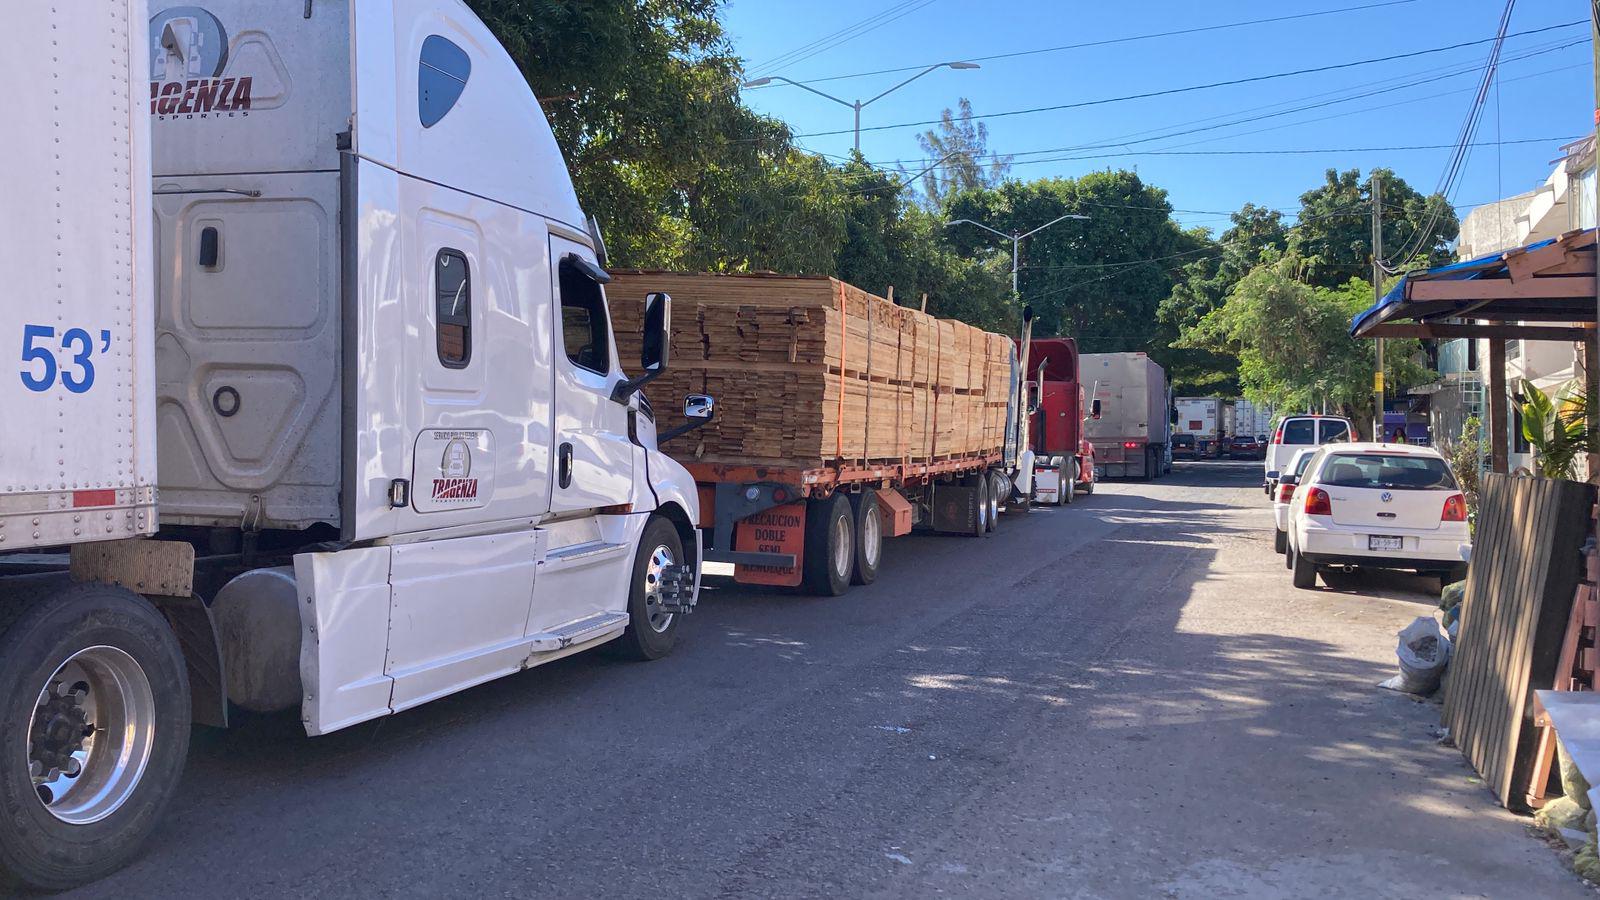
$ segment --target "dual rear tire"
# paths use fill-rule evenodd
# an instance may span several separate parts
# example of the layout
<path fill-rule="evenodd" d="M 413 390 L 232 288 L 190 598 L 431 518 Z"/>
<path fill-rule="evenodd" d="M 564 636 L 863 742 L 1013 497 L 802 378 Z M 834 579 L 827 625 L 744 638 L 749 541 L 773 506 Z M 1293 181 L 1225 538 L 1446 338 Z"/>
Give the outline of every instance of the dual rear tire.
<path fill-rule="evenodd" d="M 884 535 L 880 508 L 876 492 L 868 490 L 855 494 L 838 494 L 808 501 L 807 505 L 802 568 L 802 587 L 809 594 L 820 596 L 840 596 L 852 585 L 868 585 L 875 581 L 881 564 Z"/>

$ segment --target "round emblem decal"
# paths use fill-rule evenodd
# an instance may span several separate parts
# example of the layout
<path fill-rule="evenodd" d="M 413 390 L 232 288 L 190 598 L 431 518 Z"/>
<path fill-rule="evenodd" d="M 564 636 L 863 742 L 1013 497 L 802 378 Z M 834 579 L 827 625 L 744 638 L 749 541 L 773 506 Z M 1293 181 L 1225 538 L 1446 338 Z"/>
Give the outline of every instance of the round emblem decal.
<path fill-rule="evenodd" d="M 1390 503 L 1393 499 L 1392 493 L 1385 491 L 1380 496 L 1380 500 L 1385 503 Z"/>

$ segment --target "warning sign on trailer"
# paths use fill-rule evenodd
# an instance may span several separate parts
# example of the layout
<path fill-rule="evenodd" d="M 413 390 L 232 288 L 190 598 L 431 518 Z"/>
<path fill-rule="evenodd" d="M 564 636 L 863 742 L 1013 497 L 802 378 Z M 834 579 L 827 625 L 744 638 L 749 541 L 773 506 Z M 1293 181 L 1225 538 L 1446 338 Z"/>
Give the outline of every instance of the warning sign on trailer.
<path fill-rule="evenodd" d="M 795 567 L 755 566 L 739 565 L 735 567 L 735 579 L 741 583 L 786 586 L 798 586 L 801 582 L 801 571 L 805 524 L 805 504 L 801 502 L 777 507 L 744 519 L 737 524 L 735 535 L 735 550 L 742 552 L 792 553 L 796 561 Z"/>

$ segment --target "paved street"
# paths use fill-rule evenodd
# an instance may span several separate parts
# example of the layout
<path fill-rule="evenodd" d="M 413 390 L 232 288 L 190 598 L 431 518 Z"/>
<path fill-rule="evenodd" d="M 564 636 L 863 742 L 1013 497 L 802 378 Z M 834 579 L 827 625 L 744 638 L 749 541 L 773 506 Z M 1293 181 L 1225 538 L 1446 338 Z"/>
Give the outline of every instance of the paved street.
<path fill-rule="evenodd" d="M 1497 810 L 1454 751 L 1435 744 L 1437 707 L 1374 687 L 1393 672 L 1394 632 L 1434 604 L 1429 581 L 1357 578 L 1340 591 L 1296 592 L 1271 545 L 1270 512 L 1258 487 L 1259 463 L 1183 463 L 1169 480 L 1108 485 L 1072 507 L 1008 518 L 989 540 L 917 536 L 889 543 L 880 583 L 831 601 L 714 586 L 674 657 L 647 665 L 587 654 L 322 739 L 305 739 L 292 717 L 257 720 L 232 733 L 198 732 L 180 794 L 141 860 L 79 896 L 893 896 L 1538 896 L 1594 896 L 1511 816 Z"/>

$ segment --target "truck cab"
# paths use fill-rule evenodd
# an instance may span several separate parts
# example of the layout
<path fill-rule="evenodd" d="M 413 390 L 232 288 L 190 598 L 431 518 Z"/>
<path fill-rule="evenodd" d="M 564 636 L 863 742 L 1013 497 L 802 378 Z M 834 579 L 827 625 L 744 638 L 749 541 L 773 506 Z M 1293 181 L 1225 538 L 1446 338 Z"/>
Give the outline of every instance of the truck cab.
<path fill-rule="evenodd" d="M 324 734 L 609 642 L 641 660 L 668 654 L 699 590 L 697 489 L 684 468 L 657 450 L 654 415 L 638 388 L 668 365 L 671 297 L 608 297 L 603 241 L 581 208 L 552 132 L 521 72 L 479 19 L 459 0 L 396 0 L 392 3 L 93 0 L 111 30 L 80 28 L 81 8 L 29 8 L 18 44 L 48 56 L 61 39 L 108 59 L 112 108 L 69 117 L 34 103 L 19 130 L 31 147 L 68 146 L 84 170 L 121 172 L 122 188 L 87 181 L 70 224 L 34 205 L 6 206 L 7 232 L 39 235 L 38 257 L 64 241 L 78 249 L 80 277 L 63 282 L 7 253 L 8 270 L 40 272 L 40 282 L 6 302 L 18 322 L 25 302 L 48 296 L 83 320 L 70 335 L 37 329 L 38 360 L 24 359 L 23 396 L 52 427 L 29 452 L 0 459 L 0 481 L 46 499 L 53 524 L 0 548 L 70 548 L 71 578 L 21 592 L 0 579 L 0 727 L 0 795 L 0 806 L 40 808 L 0 823 L 0 875 L 48 889 L 84 882 L 128 860 L 176 784 L 191 722 L 225 725 L 230 710 L 298 710 L 308 735 Z M 609 314 L 612 303 L 644 303 L 641 359 L 620 360 Z M 8 183 L 54 185 L 51 155 L 12 147 Z M 56 740 L 61 724 L 87 719 L 101 738 Z M 7 520 L 21 502 L 0 494 L 0 536 L 24 534 Z M 104 354 L 93 386 L 72 360 Z M 107 702 L 106 690 L 147 699 L 134 705 Z M 77 134 L 104 118 L 108 134 Z M 69 445 L 112 451 L 68 455 Z"/>

